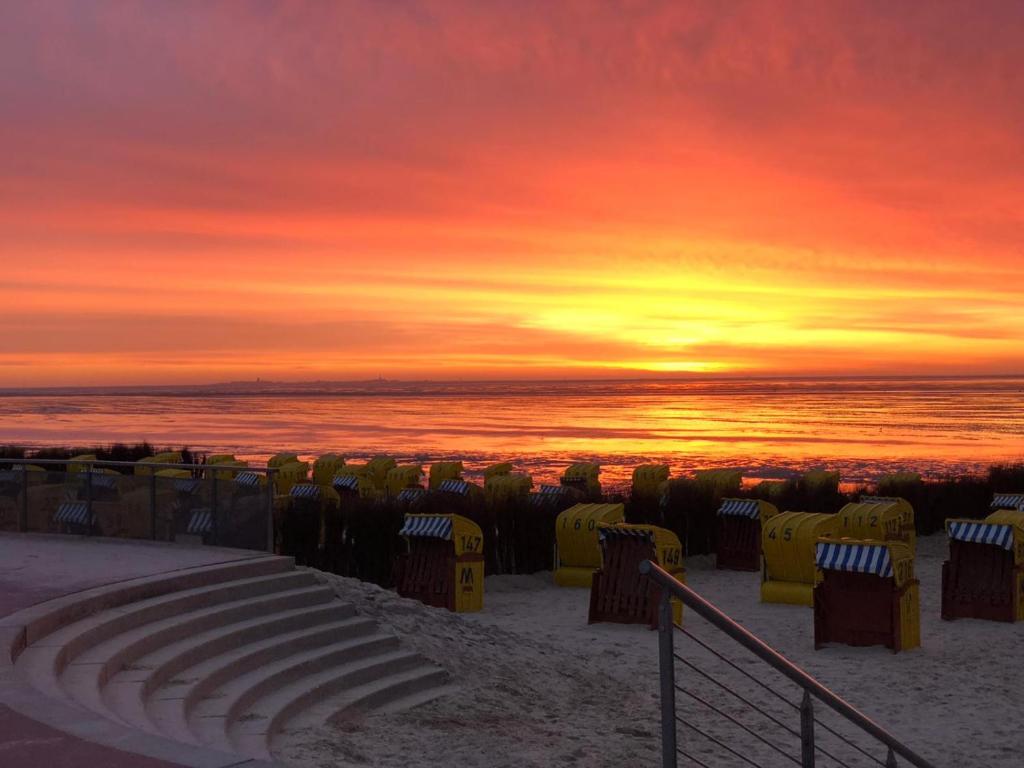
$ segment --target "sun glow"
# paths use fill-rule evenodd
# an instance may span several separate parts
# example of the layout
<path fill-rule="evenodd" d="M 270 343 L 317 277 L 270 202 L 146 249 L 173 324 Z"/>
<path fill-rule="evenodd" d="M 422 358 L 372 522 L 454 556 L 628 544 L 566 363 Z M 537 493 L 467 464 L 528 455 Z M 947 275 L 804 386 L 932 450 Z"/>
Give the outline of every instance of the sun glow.
<path fill-rule="evenodd" d="M 1024 219 L 1018 104 L 1001 73 L 1024 66 L 1024 53 L 1005 25 L 974 19 L 989 56 L 949 59 L 949 31 L 964 32 L 957 18 L 935 11 L 924 30 L 909 7 L 890 11 L 914 17 L 880 30 L 867 14 L 826 6 L 802 21 L 811 49 L 753 10 L 737 10 L 728 25 L 717 25 L 715 9 L 655 2 L 626 22 L 608 11 L 549 4 L 527 15 L 441 3 L 426 19 L 399 5 L 353 2 L 290 16 L 257 6 L 197 7 L 158 22 L 108 6 L 80 10 L 90 23 L 72 23 L 50 6 L 30 4 L 9 11 L 6 28 L 27 31 L 0 39 L 0 146 L 4 170 L 0 180 L 0 386 L 282 378 L 595 376 L 682 373 L 1005 373 L 1024 369 L 1024 268 L 1019 237 Z M 912 72 L 941 72 L 925 90 Z M 897 30 L 921 29 L 912 47 Z M 258 49 L 244 42 L 276 30 Z"/>

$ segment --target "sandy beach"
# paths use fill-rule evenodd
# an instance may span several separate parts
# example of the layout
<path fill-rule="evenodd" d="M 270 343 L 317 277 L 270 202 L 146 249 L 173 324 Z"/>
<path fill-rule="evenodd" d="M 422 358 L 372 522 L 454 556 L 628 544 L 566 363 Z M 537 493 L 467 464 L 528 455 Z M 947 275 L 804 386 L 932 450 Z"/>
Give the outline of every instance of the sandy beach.
<path fill-rule="evenodd" d="M 441 699 L 408 712 L 375 714 L 328 728 L 288 735 L 279 745 L 279 755 L 294 766 L 510 766 L 622 766 L 658 764 L 657 634 L 641 626 L 587 625 L 588 591 L 556 588 L 547 574 L 487 578 L 485 610 L 476 615 L 458 615 L 426 607 L 374 586 L 324 574 L 341 596 L 450 670 L 456 689 Z M 1014 662 L 1024 634 L 1022 626 L 966 620 L 945 623 L 939 619 L 940 572 L 947 545 L 945 535 L 921 538 L 916 562 L 922 597 L 922 648 L 897 655 L 883 648 L 830 647 L 814 651 L 811 609 L 759 603 L 757 574 L 717 571 L 709 557 L 687 562 L 689 584 L 937 765 L 1008 767 L 1019 765 L 1019 718 L 1011 713 L 996 719 L 992 711 L 1014 712 L 1011 702 L 1020 702 L 1024 673 Z M 709 654 L 693 641 L 676 634 L 679 653 L 794 729 L 800 727 L 797 713 Z M 719 706 L 789 753 L 798 755 L 798 740 L 682 666 L 678 679 L 694 693 Z M 789 762 L 687 697 L 679 695 L 679 715 L 767 766 Z M 685 627 L 796 703 L 797 689 L 691 613 L 684 618 Z M 738 764 L 688 729 L 680 727 L 680 745 L 713 768 Z M 869 758 L 842 746 L 819 728 L 820 743 L 850 766 L 871 765 Z M 884 760 L 884 753 L 819 706 L 819 717 Z M 821 765 L 835 764 L 821 756 Z"/>

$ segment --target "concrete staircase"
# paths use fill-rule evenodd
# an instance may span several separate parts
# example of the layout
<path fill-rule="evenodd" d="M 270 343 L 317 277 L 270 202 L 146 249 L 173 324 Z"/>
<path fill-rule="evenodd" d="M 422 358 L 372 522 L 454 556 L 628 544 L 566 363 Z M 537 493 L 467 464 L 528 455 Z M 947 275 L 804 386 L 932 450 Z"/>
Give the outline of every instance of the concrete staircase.
<path fill-rule="evenodd" d="M 148 580 L 146 588 L 111 588 L 108 594 L 48 620 L 51 626 L 30 635 L 15 661 L 15 673 L 36 690 L 88 710 L 127 728 L 182 743 L 261 760 L 272 759 L 275 739 L 365 709 L 400 709 L 429 701 L 447 690 L 447 672 L 414 653 L 402 649 L 397 637 L 381 633 L 373 622 L 357 616 L 352 606 L 338 600 L 331 589 L 318 583 L 312 573 L 295 570 L 290 558 L 258 557 L 240 561 L 186 570 Z"/>

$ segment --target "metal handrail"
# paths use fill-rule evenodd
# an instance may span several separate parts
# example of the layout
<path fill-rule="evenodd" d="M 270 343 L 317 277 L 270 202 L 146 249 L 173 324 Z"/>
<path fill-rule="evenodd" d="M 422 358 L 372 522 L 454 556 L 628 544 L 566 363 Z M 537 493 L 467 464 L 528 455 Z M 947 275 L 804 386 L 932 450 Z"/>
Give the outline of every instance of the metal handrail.
<path fill-rule="evenodd" d="M 671 625 L 671 610 L 665 610 L 671 596 L 680 600 L 689 608 L 758 657 L 849 721 L 854 724 L 918 768 L 935 768 L 935 766 L 898 740 L 886 730 L 745 628 L 652 561 L 646 559 L 640 566 L 640 572 L 653 580 L 662 590 L 663 608 L 661 612 L 662 620 L 667 615 Z M 665 691 L 664 679 L 661 690 Z"/>

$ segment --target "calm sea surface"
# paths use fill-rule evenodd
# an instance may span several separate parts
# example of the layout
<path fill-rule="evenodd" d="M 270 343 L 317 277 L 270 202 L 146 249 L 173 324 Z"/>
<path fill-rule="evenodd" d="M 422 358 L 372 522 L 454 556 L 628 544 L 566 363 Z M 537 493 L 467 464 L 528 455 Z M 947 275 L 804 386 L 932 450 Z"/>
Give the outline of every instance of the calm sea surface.
<path fill-rule="evenodd" d="M 992 462 L 1024 459 L 1024 378 L 953 378 L 945 379 L 682 381 L 636 382 L 397 383 L 274 385 L 243 384 L 173 389 L 69 393 L 0 393 L 0 443 L 42 446 L 141 441 L 262 458 L 283 449 L 309 456 L 333 450 L 355 459 L 386 452 L 405 462 L 460 458 L 473 470 L 497 460 L 513 460 L 540 480 L 552 480 L 570 460 L 600 462 L 605 483 L 625 482 L 635 464 L 654 461 L 670 463 L 675 474 L 711 467 L 740 467 L 748 477 L 781 477 L 812 466 L 840 469 L 846 482 L 862 481 L 893 470 L 916 470 L 927 476 L 984 470 Z"/>

